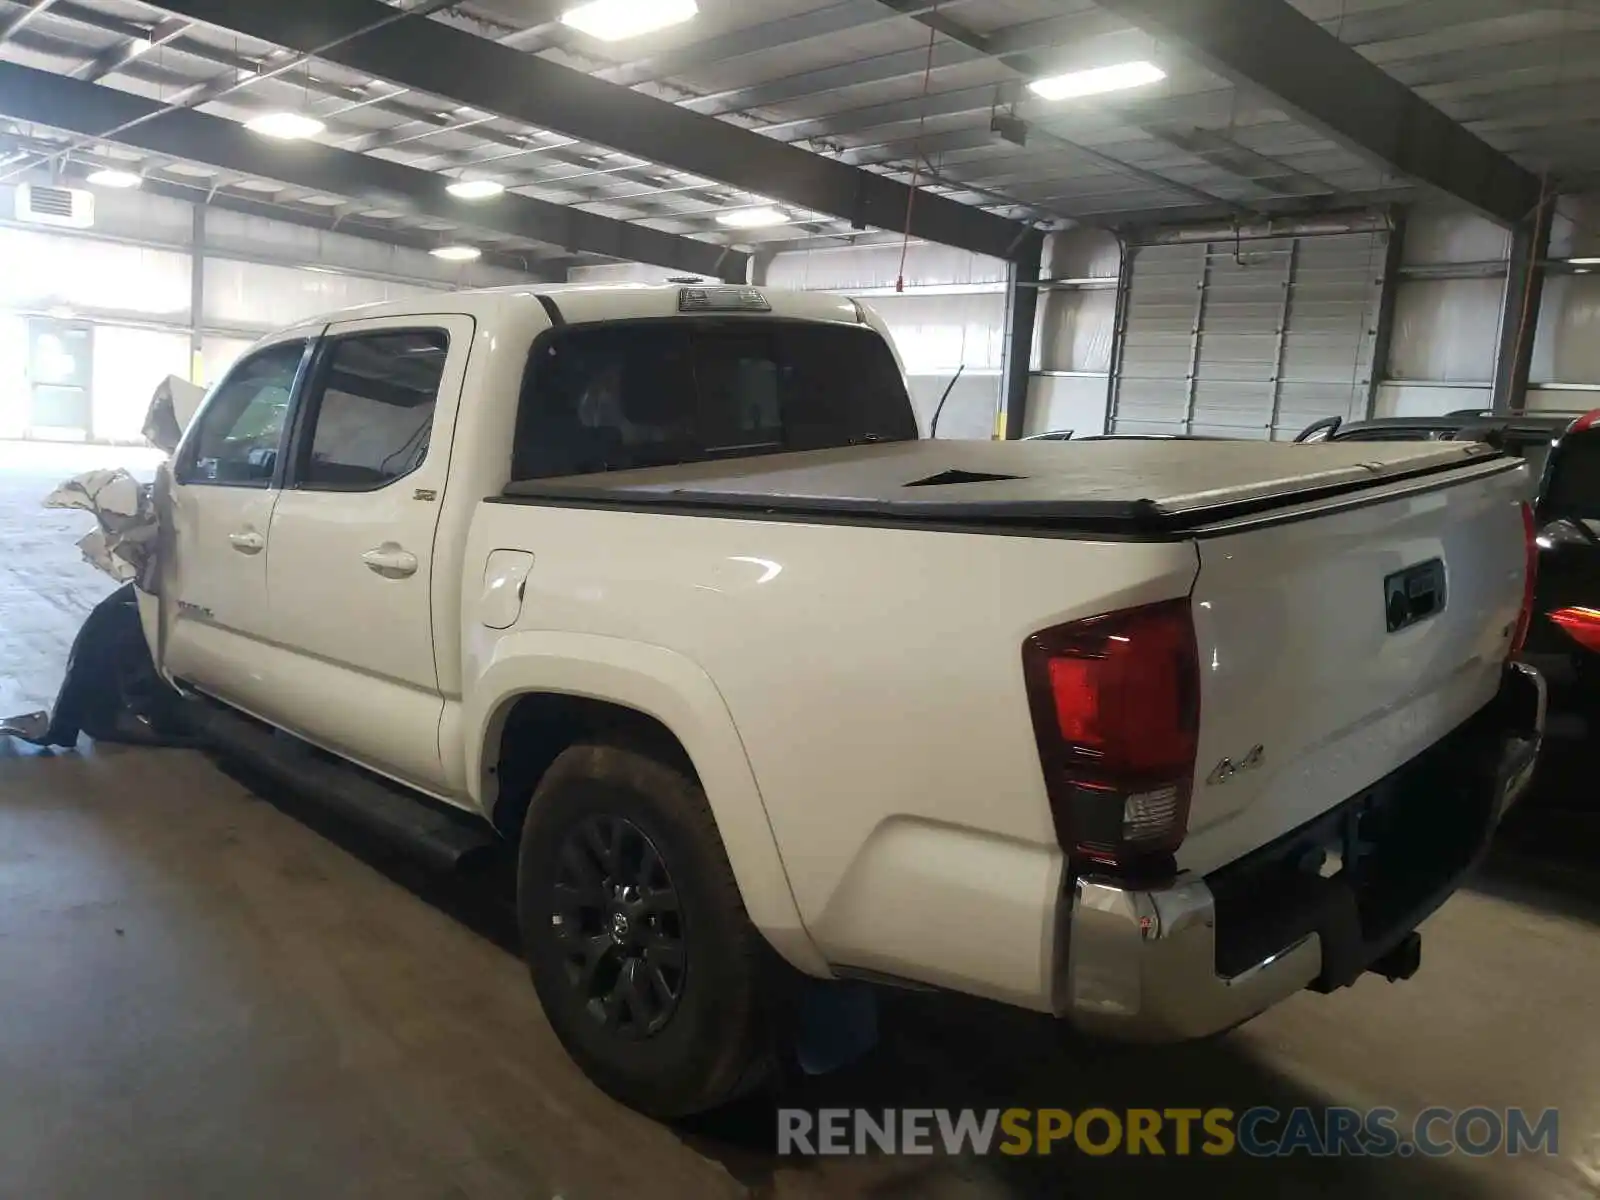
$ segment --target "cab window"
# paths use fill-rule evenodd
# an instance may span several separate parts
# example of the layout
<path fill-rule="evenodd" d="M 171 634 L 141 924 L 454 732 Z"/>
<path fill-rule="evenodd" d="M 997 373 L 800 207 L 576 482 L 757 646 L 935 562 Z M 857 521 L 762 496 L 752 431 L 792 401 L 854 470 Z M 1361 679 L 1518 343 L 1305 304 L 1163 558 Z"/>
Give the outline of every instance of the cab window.
<path fill-rule="evenodd" d="M 273 479 L 294 387 L 308 343 L 299 340 L 271 346 L 238 362 L 208 400 L 197 419 L 197 425 L 175 471 L 178 483 L 187 484 L 267 488 Z"/>

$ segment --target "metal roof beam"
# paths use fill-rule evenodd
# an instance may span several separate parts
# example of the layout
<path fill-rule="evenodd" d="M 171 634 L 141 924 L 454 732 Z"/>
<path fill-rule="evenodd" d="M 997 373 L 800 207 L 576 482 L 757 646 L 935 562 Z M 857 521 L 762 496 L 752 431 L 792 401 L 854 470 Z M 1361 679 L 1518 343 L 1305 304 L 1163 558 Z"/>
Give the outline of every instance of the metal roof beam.
<path fill-rule="evenodd" d="M 379 0 L 281 0 L 266 6 L 249 0 L 159 0 L 162 9 L 306 53 L 370 75 L 712 179 L 782 203 L 886 229 L 907 230 L 911 235 L 996 257 L 1014 256 L 1031 226 L 924 192 L 912 204 L 908 186 L 759 134 L 467 33 L 438 21 L 399 20 L 354 37 L 395 12 Z"/>
<path fill-rule="evenodd" d="M 165 110 L 159 102 L 83 81 L 11 63 L 0 63 L 0 115 L 90 137 L 157 112 L 162 113 L 108 139 L 154 154 L 201 163 L 229 171 L 350 198 L 361 203 L 588 253 L 743 281 L 747 256 L 731 249 L 519 195 L 505 194 L 487 206 L 460 201 L 444 192 L 445 179 L 435 173 L 315 143 L 276 144 L 252 134 L 235 122 L 187 109 Z"/>
<path fill-rule="evenodd" d="M 1540 202 L 1539 178 L 1451 119 L 1284 0 L 1096 0 L 1101 6 L 1173 45 L 1176 50 L 1239 85 L 1267 93 L 1291 115 L 1383 169 L 1435 189 L 1501 223 L 1511 225 L 1526 220 Z"/>

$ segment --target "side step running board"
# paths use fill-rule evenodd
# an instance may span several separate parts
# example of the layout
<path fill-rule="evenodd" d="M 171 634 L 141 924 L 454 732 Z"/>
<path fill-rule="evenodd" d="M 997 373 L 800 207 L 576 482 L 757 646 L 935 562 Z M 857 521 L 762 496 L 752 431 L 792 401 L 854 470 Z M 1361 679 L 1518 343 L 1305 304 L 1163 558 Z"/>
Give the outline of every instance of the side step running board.
<path fill-rule="evenodd" d="M 429 800 L 377 779 L 356 767 L 330 759 L 306 743 L 204 699 L 191 700 L 193 720 L 203 738 L 225 753 L 239 758 L 286 787 L 313 800 L 381 838 L 399 845 L 436 868 L 452 871 L 497 845 L 497 839 L 491 830 L 465 814 L 458 816 L 442 811 Z"/>

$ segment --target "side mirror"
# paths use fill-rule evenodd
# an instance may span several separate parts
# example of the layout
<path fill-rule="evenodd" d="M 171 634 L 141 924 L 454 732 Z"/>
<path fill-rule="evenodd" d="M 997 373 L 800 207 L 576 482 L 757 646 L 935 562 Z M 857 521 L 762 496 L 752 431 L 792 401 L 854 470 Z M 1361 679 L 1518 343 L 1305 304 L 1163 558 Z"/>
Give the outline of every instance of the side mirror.
<path fill-rule="evenodd" d="M 1342 425 L 1342 417 L 1335 415 L 1317 421 L 1307 427 L 1293 439 L 1298 444 L 1325 441 L 1332 437 Z"/>

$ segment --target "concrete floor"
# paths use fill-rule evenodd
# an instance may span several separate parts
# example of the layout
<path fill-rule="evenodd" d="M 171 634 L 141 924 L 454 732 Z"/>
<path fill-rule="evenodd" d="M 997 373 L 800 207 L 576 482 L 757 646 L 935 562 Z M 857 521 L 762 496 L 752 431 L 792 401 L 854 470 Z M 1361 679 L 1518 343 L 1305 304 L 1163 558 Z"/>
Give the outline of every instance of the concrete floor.
<path fill-rule="evenodd" d="M 899 996 L 886 999 L 884 1045 L 865 1064 L 807 1084 L 791 1102 L 811 1106 L 1349 1106 L 1561 1108 L 1561 1156 L 1430 1161 L 1093 1159 L 853 1159 L 808 1163 L 774 1157 L 771 1105 L 754 1104 L 676 1129 L 636 1117 L 590 1087 L 554 1043 L 516 956 L 503 871 L 468 880 L 438 879 L 281 796 L 261 799 L 193 753 L 109 748 L 49 756 L 0 743 L 0 1197 L 284 1197 L 779 1197 L 1122 1197 L 1203 1180 L 1241 1196 L 1576 1197 L 1600 1194 L 1600 1002 L 1600 890 L 1581 866 L 1597 829 L 1569 812 L 1558 834 L 1580 866 L 1548 867 L 1549 827 L 1524 821 L 1509 852 L 1427 924 L 1423 973 L 1403 986 L 1370 978 L 1332 998 L 1304 994 L 1220 1041 L 1162 1051 L 1084 1046 L 1044 1019 L 960 1000 Z M 81 616 L 110 585 L 76 560 L 81 515 L 41 513 L 35 500 L 93 452 L 0 448 L 0 713 L 48 703 Z"/>

